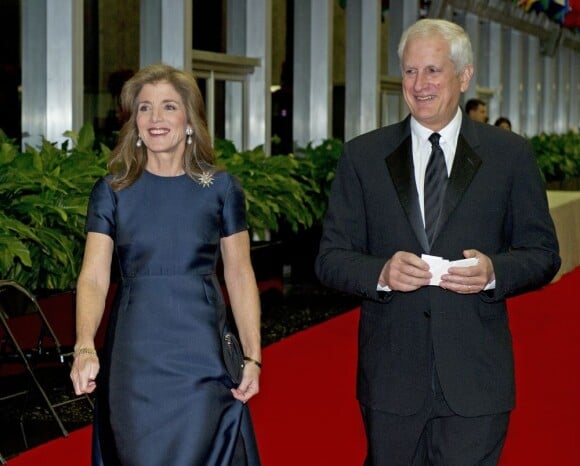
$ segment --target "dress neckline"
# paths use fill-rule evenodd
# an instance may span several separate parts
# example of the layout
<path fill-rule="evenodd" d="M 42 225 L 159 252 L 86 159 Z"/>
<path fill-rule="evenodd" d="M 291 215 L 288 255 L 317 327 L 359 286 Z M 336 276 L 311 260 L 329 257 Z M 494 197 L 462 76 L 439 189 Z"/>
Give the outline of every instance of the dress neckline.
<path fill-rule="evenodd" d="M 187 176 L 189 176 L 185 173 L 178 175 L 173 175 L 165 176 L 156 174 L 146 169 L 143 172 L 150 176 L 154 178 L 171 180 L 172 179 L 177 179 L 182 178 Z"/>

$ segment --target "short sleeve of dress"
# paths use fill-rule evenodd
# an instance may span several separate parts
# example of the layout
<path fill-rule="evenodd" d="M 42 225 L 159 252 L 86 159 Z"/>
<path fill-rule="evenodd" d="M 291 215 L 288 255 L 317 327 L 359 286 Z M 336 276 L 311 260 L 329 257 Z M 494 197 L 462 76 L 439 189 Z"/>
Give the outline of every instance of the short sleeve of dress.
<path fill-rule="evenodd" d="M 95 184 L 91 192 L 89 200 L 85 229 L 85 233 L 92 232 L 102 233 L 114 238 L 116 230 L 115 221 L 115 198 L 112 190 L 109 184 L 105 178 L 101 178 Z"/>
<path fill-rule="evenodd" d="M 226 237 L 248 229 L 246 217 L 245 195 L 242 186 L 238 179 L 233 176 L 228 175 L 229 180 L 228 187 L 224 203 L 222 217 L 222 227 L 221 236 Z"/>

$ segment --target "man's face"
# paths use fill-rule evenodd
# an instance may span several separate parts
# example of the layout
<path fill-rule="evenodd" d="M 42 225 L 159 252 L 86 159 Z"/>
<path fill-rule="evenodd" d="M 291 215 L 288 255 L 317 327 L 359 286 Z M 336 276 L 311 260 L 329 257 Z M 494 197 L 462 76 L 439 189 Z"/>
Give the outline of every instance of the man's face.
<path fill-rule="evenodd" d="M 489 119 L 487 109 L 487 105 L 481 105 L 480 103 L 476 109 L 472 109 L 469 113 L 469 117 L 474 120 L 477 121 L 484 123 L 487 123 Z"/>
<path fill-rule="evenodd" d="M 466 91 L 473 73 L 472 66 L 468 66 L 457 75 L 454 64 L 449 57 L 449 45 L 441 36 L 435 35 L 429 38 L 414 38 L 409 40 L 405 47 L 402 61 L 403 77 L 402 84 L 404 97 L 411 113 L 420 124 L 434 131 L 439 131 L 451 121 L 457 112 L 461 93 Z"/>

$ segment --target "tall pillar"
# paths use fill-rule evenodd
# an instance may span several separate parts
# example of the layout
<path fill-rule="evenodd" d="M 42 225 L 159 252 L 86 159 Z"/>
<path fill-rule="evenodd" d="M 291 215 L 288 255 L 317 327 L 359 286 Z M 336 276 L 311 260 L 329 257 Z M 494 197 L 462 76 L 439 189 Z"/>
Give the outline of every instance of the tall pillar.
<path fill-rule="evenodd" d="M 493 96 L 488 103 L 488 113 L 491 119 L 495 119 L 501 115 L 501 104 L 503 96 L 503 89 L 501 72 L 502 42 L 502 26 L 495 22 L 491 21 L 482 26 L 480 33 L 486 38 L 484 46 L 480 46 L 480 60 L 478 65 L 480 74 L 485 74 L 485 81 L 484 85 L 493 90 Z"/>
<path fill-rule="evenodd" d="M 419 6 L 418 1 L 400 2 L 391 2 L 388 12 L 389 27 L 388 28 L 388 40 L 385 52 L 387 53 L 387 68 L 388 76 L 393 77 L 401 77 L 401 64 L 398 55 L 398 45 L 403 32 L 419 19 Z M 384 119 L 387 124 L 399 121 L 404 115 L 408 113 L 408 109 L 400 94 L 394 94 L 390 93 L 385 96 L 386 102 L 386 106 Z"/>
<path fill-rule="evenodd" d="M 465 14 L 463 26 L 471 41 L 473 53 L 474 79 L 472 79 L 468 88 L 464 95 L 465 102 L 466 101 L 471 98 L 478 98 L 478 92 L 477 90 L 478 86 L 485 86 L 482 76 L 480 72 L 482 62 L 480 52 L 484 52 L 480 45 L 480 27 L 479 18 L 472 13 L 466 12 Z"/>
<path fill-rule="evenodd" d="M 504 66 L 502 67 L 504 84 L 502 97 L 501 114 L 511 119 L 513 131 L 520 132 L 521 120 L 523 85 L 523 64 L 522 45 L 523 41 L 522 32 L 512 29 L 504 30 L 504 49 L 503 60 Z"/>
<path fill-rule="evenodd" d="M 331 136 L 332 94 L 332 45 L 333 23 L 333 0 L 321 0 L 314 2 L 310 0 L 295 0 L 294 7 L 294 58 L 293 81 L 293 137 L 295 144 L 300 147 L 305 147 L 310 141 L 327 139 Z"/>
<path fill-rule="evenodd" d="M 539 94 L 541 87 L 540 48 L 540 42 L 537 36 L 528 35 L 525 39 L 526 42 L 524 52 L 526 59 L 525 71 L 524 75 L 523 108 L 521 125 L 519 131 L 524 135 L 533 136 L 539 132 L 539 112 L 538 110 L 540 101 Z"/>
<path fill-rule="evenodd" d="M 554 103 L 555 108 L 554 131 L 558 134 L 564 134 L 568 130 L 570 103 L 570 68 L 572 51 L 569 48 L 559 47 L 556 53 L 556 64 L 558 72 L 556 86 L 556 99 Z"/>
<path fill-rule="evenodd" d="M 61 143 L 68 139 L 63 135 L 67 131 L 78 131 L 83 123 L 83 2 L 72 0 L 49 0 L 42 2 L 31 0 L 22 0 L 22 145 L 39 146 L 43 137 L 52 142 Z"/>
<path fill-rule="evenodd" d="M 541 122 L 540 131 L 543 132 L 550 133 L 554 131 L 554 104 L 556 97 L 556 91 L 555 87 L 556 83 L 555 78 L 556 71 L 555 67 L 556 65 L 555 58 L 552 56 L 543 55 L 541 58 L 542 63 L 543 75 L 542 101 L 541 110 Z"/>
<path fill-rule="evenodd" d="M 227 54 L 256 58 L 260 58 L 260 64 L 249 77 L 248 84 L 247 106 L 249 115 L 247 131 L 242 127 L 239 117 L 241 109 L 245 107 L 243 101 L 243 89 L 235 83 L 226 83 L 226 137 L 234 142 L 238 148 L 244 149 L 253 148 L 262 144 L 266 153 L 270 154 L 271 130 L 271 68 L 272 0 L 228 0 L 227 9 Z"/>
<path fill-rule="evenodd" d="M 579 80 L 580 72 L 580 53 L 576 51 L 571 53 L 569 75 L 570 83 L 570 100 L 569 102 L 570 106 L 569 129 L 571 130 L 580 128 L 580 78 Z"/>
<path fill-rule="evenodd" d="M 191 70 L 192 44 L 192 0 L 141 0 L 140 25 L 140 65 L 144 66 L 156 63 L 164 63 L 183 70 Z"/>
<path fill-rule="evenodd" d="M 345 107 L 345 140 L 378 127 L 380 122 L 379 107 L 380 49 L 380 0 L 361 0 L 357 2 L 348 2 L 346 9 L 347 20 L 346 31 L 346 84 Z"/>

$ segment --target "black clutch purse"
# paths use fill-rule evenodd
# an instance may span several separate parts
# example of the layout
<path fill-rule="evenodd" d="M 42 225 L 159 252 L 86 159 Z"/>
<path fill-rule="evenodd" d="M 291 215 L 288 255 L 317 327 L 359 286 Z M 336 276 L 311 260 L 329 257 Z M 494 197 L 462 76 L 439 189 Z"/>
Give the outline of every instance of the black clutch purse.
<path fill-rule="evenodd" d="M 244 355 L 239 341 L 235 334 L 225 328 L 222 340 L 222 349 L 223 357 L 226 369 L 233 383 L 237 386 L 241 382 L 243 373 L 244 364 Z"/>

